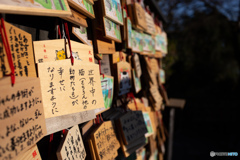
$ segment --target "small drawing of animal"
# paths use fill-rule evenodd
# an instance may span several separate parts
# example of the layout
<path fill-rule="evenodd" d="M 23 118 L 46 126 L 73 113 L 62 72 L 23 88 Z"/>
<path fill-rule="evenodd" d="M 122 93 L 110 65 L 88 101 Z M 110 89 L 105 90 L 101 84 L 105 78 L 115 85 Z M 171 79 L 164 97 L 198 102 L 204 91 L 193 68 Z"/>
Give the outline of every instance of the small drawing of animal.
<path fill-rule="evenodd" d="M 72 52 L 72 55 L 74 59 L 81 60 L 79 57 L 78 52 Z"/>
<path fill-rule="evenodd" d="M 64 49 L 60 50 L 56 50 L 56 60 L 61 60 L 66 59 L 66 57 Z"/>
<path fill-rule="evenodd" d="M 109 21 L 108 22 L 107 20 L 105 24 L 107 29 L 109 29 L 110 32 L 111 28 L 111 25 Z"/>
<path fill-rule="evenodd" d="M 80 27 L 80 31 L 82 34 L 86 33 L 86 28 L 82 27 Z"/>
<path fill-rule="evenodd" d="M 106 5 L 109 9 L 111 12 L 112 8 L 110 0 L 106 0 Z"/>

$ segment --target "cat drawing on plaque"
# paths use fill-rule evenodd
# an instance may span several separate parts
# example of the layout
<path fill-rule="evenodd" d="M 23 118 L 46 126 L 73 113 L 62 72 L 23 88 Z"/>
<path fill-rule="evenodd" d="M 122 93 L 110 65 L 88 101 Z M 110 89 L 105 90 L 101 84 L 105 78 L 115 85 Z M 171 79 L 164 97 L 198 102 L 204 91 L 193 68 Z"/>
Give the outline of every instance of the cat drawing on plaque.
<path fill-rule="evenodd" d="M 117 63 L 118 71 L 118 75 L 119 91 L 119 95 L 122 95 L 128 93 L 131 87 L 131 68 L 129 63 L 127 62 L 122 62 L 124 61 Z"/>
<path fill-rule="evenodd" d="M 66 59 L 66 57 L 64 49 L 60 50 L 56 50 L 56 60 L 61 60 Z"/>

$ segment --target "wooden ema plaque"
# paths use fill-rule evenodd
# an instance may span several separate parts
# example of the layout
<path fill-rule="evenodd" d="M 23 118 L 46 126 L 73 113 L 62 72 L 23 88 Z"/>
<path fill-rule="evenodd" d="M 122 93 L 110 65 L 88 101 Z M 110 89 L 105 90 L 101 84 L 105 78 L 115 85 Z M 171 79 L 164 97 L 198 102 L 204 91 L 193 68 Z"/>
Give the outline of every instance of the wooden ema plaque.
<path fill-rule="evenodd" d="M 15 76 L 28 77 L 36 77 L 36 71 L 33 54 L 32 40 L 32 36 L 28 33 L 10 24 L 11 23 L 4 22 L 6 30 L 7 37 L 10 49 L 12 56 L 13 64 L 15 68 Z M 6 75 L 11 73 L 11 71 L 8 62 L 6 52 L 4 46 L 3 49 L 3 53 L 0 54 L 0 58 L 4 66 L 5 70 L 1 71 Z"/>
<path fill-rule="evenodd" d="M 149 13 L 145 12 L 145 15 L 147 27 L 146 32 L 152 35 L 154 35 L 156 32 L 156 30 L 153 18 Z"/>
<path fill-rule="evenodd" d="M 104 108 L 96 109 L 95 111 L 96 115 L 101 113 L 109 109 L 110 109 L 110 108 L 112 104 L 114 89 L 114 77 L 110 76 L 108 76 L 104 75 L 104 79 L 102 75 L 101 74 L 101 85 L 102 91 L 104 102 Z"/>
<path fill-rule="evenodd" d="M 131 49 L 132 47 L 132 23 L 130 18 L 128 16 L 125 20 L 125 25 L 127 33 L 126 35 L 127 43 L 127 48 Z"/>
<path fill-rule="evenodd" d="M 64 39 L 56 39 L 54 40 L 49 40 L 37 41 L 33 41 L 34 48 L 35 62 L 36 63 L 40 63 L 49 62 L 53 61 L 66 59 L 65 45 Z"/>
<path fill-rule="evenodd" d="M 153 39 L 151 35 L 143 33 L 142 35 L 143 39 L 143 51 L 147 52 L 148 54 L 147 55 L 151 54 L 153 49 L 154 47 L 155 49 L 155 42 L 154 44 Z"/>
<path fill-rule="evenodd" d="M 129 63 L 128 62 L 124 62 L 122 61 L 117 63 L 117 70 L 118 86 L 118 95 L 122 95 L 128 93 L 131 87 L 131 67 Z"/>
<path fill-rule="evenodd" d="M 129 144 L 133 142 L 139 138 L 143 136 L 147 133 L 147 129 L 145 124 L 143 116 L 142 111 L 133 111 L 129 112 L 124 115 L 119 119 L 120 124 L 119 128 L 120 127 L 123 137 L 122 136 L 124 144 Z"/>
<path fill-rule="evenodd" d="M 105 121 L 107 122 L 103 122 L 99 128 L 94 132 L 92 136 L 92 140 L 94 148 L 95 153 L 98 160 L 111 160 L 117 157 L 118 154 L 117 151 L 120 146 L 119 142 L 117 139 L 113 126 L 111 121 Z"/>
<path fill-rule="evenodd" d="M 143 42 L 144 44 L 143 40 L 143 36 L 142 33 L 139 32 L 135 30 L 132 30 L 132 51 L 137 53 L 141 53 L 143 50 Z"/>
<path fill-rule="evenodd" d="M 137 54 L 135 54 L 133 58 L 134 61 L 134 65 L 136 72 L 137 77 L 140 78 L 142 74 L 141 66 L 139 58 L 139 55 Z"/>
<path fill-rule="evenodd" d="M 135 93 L 139 93 L 140 92 L 142 88 L 140 78 L 139 79 L 136 75 L 136 73 L 134 69 L 132 69 L 132 73 L 133 81 L 134 85 Z"/>
<path fill-rule="evenodd" d="M 60 116 L 75 113 L 104 107 L 104 105 L 101 87 L 99 68 L 99 66 L 95 64 L 87 62 L 83 62 L 78 60 L 74 60 L 74 65 L 72 65 L 70 59 L 52 62 L 38 63 L 38 72 L 41 82 L 41 87 L 44 105 L 45 117 L 48 118 Z"/>
<path fill-rule="evenodd" d="M 69 130 L 64 138 L 61 143 L 57 151 L 57 156 L 58 160 L 67 160 L 65 159 L 72 160 L 85 160 L 86 154 L 86 153 L 83 142 L 80 131 L 78 125 L 75 125 Z"/>
<path fill-rule="evenodd" d="M 70 53 L 68 45 L 66 46 L 67 50 L 66 52 L 65 48 L 65 44 L 64 39 L 58 39 L 54 40 L 33 41 L 34 46 L 35 56 L 35 63 L 39 63 L 48 62 L 59 60 L 63 60 L 70 57 Z M 88 62 L 93 62 L 93 50 L 92 46 L 91 46 L 73 41 L 71 41 L 72 52 L 74 59 L 80 60 Z"/>
<path fill-rule="evenodd" d="M 101 54 L 112 54 L 116 52 L 115 49 L 115 42 L 113 41 L 109 42 L 111 43 L 107 42 L 97 39 L 96 42 L 96 44 L 97 52 Z"/>
<path fill-rule="evenodd" d="M 145 135 L 145 137 L 148 137 L 154 134 L 154 132 L 152 124 L 153 124 L 151 119 L 150 116 L 149 112 L 143 112 L 143 115 L 146 127 L 147 127 L 147 131 L 148 131 Z"/>
<path fill-rule="evenodd" d="M 119 52 L 116 52 L 112 54 L 112 63 L 115 64 L 119 62 L 120 61 L 120 57 Z M 1 62 L 0 61 L 0 63 L 1 63 Z"/>
<path fill-rule="evenodd" d="M 87 30 L 87 28 L 82 26 L 78 27 L 72 27 L 72 33 L 81 41 L 85 44 L 90 45 L 88 46 L 92 46 L 92 41 L 88 39 Z"/>
<path fill-rule="evenodd" d="M 138 149 L 144 146 L 145 144 L 145 137 L 144 135 L 136 140 L 130 144 L 129 145 L 125 145 L 123 141 L 122 134 L 121 136 L 120 134 L 119 139 L 121 146 L 121 148 L 123 152 L 125 157 L 128 157 L 134 152 Z"/>
<path fill-rule="evenodd" d="M 136 2 L 133 6 L 134 16 L 136 20 L 135 23 L 136 21 L 136 25 L 138 25 L 144 29 L 145 31 L 147 28 L 147 26 L 145 16 L 145 11 L 140 4 Z"/>
<path fill-rule="evenodd" d="M 0 155 L 0 159 L 15 159 L 22 153 L 29 149 L 42 138 L 46 135 L 46 131 L 44 114 L 43 105 L 40 86 L 40 82 L 39 78 L 16 77 L 16 82 L 12 88 L 10 77 L 5 77 L 0 80 L 0 120 L 1 124 L 0 131 L 0 137 L 1 141 L 0 148 L 1 148 Z"/>
<path fill-rule="evenodd" d="M 120 0 L 101 0 L 102 2 L 103 8 L 103 12 L 104 16 L 121 25 L 123 25 L 122 6 L 121 8 Z"/>
<path fill-rule="evenodd" d="M 67 0 L 52 1 L 48 0 L 43 1 L 41 0 L 16 0 L 18 1 L 12 0 L 1 0 L 0 5 L 0 12 L 2 13 L 21 14 L 32 15 L 51 16 L 67 16 L 71 15 L 71 12 L 68 5 Z"/>
<path fill-rule="evenodd" d="M 113 40 L 119 43 L 123 42 L 122 41 L 120 27 L 120 25 L 115 23 L 115 22 L 112 21 L 107 18 L 103 17 L 104 31 L 105 37 L 111 40 Z"/>
<path fill-rule="evenodd" d="M 41 156 L 40 155 L 37 145 L 34 145 L 33 147 L 28 150 L 24 153 L 19 156 L 18 156 L 16 160 L 42 160 Z"/>
<path fill-rule="evenodd" d="M 110 60 L 109 55 L 102 55 L 101 66 L 101 73 L 105 75 L 111 76 L 111 71 Z M 97 63 L 98 65 L 98 62 Z"/>
<path fill-rule="evenodd" d="M 84 16 L 72 9 L 70 9 L 72 14 L 71 16 L 63 17 L 61 17 L 61 18 L 74 24 L 79 26 L 88 27 L 87 20 L 86 22 L 86 17 Z"/>
<path fill-rule="evenodd" d="M 94 13 L 93 6 L 88 0 L 68 0 L 69 5 L 86 16 L 92 19 L 96 18 L 95 17 Z"/>
<path fill-rule="evenodd" d="M 72 52 L 74 59 L 81 60 L 86 62 L 90 62 L 94 63 L 94 58 L 93 47 L 88 45 L 84 44 L 74 41 L 71 40 L 71 44 Z M 67 57 L 70 58 L 70 51 L 68 46 L 66 47 L 67 49 Z"/>

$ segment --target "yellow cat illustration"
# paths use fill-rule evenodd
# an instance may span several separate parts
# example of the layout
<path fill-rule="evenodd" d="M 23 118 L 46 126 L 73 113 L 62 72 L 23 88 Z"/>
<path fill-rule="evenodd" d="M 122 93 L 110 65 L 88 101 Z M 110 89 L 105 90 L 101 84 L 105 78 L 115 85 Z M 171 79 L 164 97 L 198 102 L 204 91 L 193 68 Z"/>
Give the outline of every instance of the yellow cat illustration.
<path fill-rule="evenodd" d="M 60 50 L 56 50 L 56 60 L 61 60 L 66 59 L 66 57 L 64 49 Z"/>

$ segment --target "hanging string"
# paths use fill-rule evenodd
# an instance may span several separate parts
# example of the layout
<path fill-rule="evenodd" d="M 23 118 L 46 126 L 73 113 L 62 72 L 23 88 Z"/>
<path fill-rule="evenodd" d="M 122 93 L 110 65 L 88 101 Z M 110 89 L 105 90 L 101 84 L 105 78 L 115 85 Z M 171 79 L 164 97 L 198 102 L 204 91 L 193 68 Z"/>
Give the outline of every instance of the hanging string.
<path fill-rule="evenodd" d="M 100 114 L 100 118 L 103 123 L 104 121 L 102 117 L 102 114 Z"/>
<path fill-rule="evenodd" d="M 135 103 L 136 110 L 138 110 L 138 108 L 134 94 L 131 92 L 129 94 L 128 92 L 128 97 L 133 99 L 134 101 L 134 105 Z"/>
<path fill-rule="evenodd" d="M 70 37 L 69 33 L 68 26 L 67 22 L 64 22 L 65 29 L 68 41 L 69 48 L 70 52 L 70 57 L 72 65 L 74 64 L 74 59 L 72 55 L 72 51 L 71 46 Z"/>
<path fill-rule="evenodd" d="M 98 114 L 95 119 L 95 123 L 98 124 L 100 124 L 100 119 Z"/>
<path fill-rule="evenodd" d="M 4 22 L 3 18 L 1 18 L 1 22 L 0 31 L 2 37 L 2 41 L 6 52 L 8 61 L 11 71 L 11 74 L 10 72 L 12 87 L 15 83 L 15 71 L 14 67 L 11 53 L 9 45 L 7 36 Z M 3 33 L 2 31 L 3 28 Z"/>
<path fill-rule="evenodd" d="M 50 134 L 49 144 L 48 149 L 48 157 L 52 157 L 49 155 L 51 155 L 51 151 L 53 138 L 53 134 L 54 133 Z"/>
<path fill-rule="evenodd" d="M 126 11 L 127 19 L 129 17 L 128 14 L 128 12 L 126 4 L 125 5 L 124 7 Z"/>
<path fill-rule="evenodd" d="M 60 26 L 58 25 L 57 24 L 58 31 L 59 39 L 62 39 L 61 34 Z"/>

